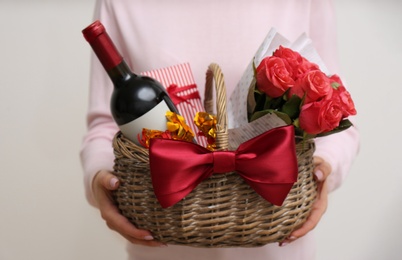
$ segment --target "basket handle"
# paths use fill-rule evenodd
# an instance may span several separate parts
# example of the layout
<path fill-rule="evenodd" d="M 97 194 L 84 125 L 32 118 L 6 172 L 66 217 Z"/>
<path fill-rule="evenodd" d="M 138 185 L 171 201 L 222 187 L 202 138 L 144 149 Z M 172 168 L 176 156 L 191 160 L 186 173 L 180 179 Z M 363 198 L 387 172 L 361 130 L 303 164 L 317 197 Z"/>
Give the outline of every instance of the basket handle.
<path fill-rule="evenodd" d="M 217 118 L 216 141 L 216 150 L 227 150 L 229 145 L 228 145 L 227 106 L 226 86 L 224 81 L 224 77 L 219 65 L 213 63 L 209 65 L 206 75 L 206 80 L 204 100 L 204 105 L 206 112 L 212 114 L 213 112 L 213 87 L 215 84 L 216 94 L 216 114 Z"/>

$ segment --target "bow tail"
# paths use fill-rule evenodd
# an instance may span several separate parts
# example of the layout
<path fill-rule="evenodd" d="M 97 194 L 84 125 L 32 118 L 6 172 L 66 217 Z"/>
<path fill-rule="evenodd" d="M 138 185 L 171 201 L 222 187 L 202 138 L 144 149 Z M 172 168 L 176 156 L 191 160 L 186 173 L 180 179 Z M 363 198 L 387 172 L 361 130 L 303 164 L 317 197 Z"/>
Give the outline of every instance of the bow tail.
<path fill-rule="evenodd" d="M 277 206 L 281 206 L 292 188 L 294 183 L 280 183 L 282 184 L 263 183 L 251 182 L 246 179 L 245 180 L 249 185 L 252 189 L 262 197 L 269 202 Z"/>
<path fill-rule="evenodd" d="M 192 190 L 196 188 L 198 184 L 212 175 L 213 156 L 208 150 L 203 147 L 184 141 L 178 141 L 167 139 L 151 139 L 149 151 L 149 160 L 151 177 L 155 195 L 163 208 L 169 207 L 175 204 L 188 195 Z"/>

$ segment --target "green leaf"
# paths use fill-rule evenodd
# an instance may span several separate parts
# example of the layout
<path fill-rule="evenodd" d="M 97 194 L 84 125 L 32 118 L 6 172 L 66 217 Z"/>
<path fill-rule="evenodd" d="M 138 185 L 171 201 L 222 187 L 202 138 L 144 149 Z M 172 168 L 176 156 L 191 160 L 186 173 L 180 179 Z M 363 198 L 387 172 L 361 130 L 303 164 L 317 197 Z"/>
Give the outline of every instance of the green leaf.
<path fill-rule="evenodd" d="M 284 104 L 281 111 L 289 115 L 290 118 L 294 119 L 298 118 L 300 111 L 300 106 L 302 99 L 296 95 L 292 95 L 292 97 Z"/>
<path fill-rule="evenodd" d="M 254 74 L 256 77 L 257 72 L 256 74 L 257 67 L 255 63 L 255 57 L 252 64 Z"/>
<path fill-rule="evenodd" d="M 272 110 L 261 110 L 263 111 L 258 111 L 252 114 L 251 119 L 250 117 L 250 122 L 255 120 L 269 113 L 272 113 Z"/>
<path fill-rule="evenodd" d="M 271 97 L 267 96 L 266 97 L 264 105 L 264 108 L 263 109 L 265 110 L 274 108 L 272 106 L 271 108 L 273 100 Z"/>
<path fill-rule="evenodd" d="M 276 115 L 280 118 L 288 125 L 292 124 L 292 121 L 288 115 L 284 113 L 275 110 L 269 109 L 265 109 L 267 110 L 258 111 L 254 113 L 251 117 L 250 122 L 255 120 L 267 114 L 272 114 L 272 113 Z"/>
<path fill-rule="evenodd" d="M 264 110 L 264 108 L 266 101 L 266 95 L 258 90 L 256 89 L 254 92 L 255 102 L 256 100 L 256 105 L 254 109 L 254 111 L 260 111 Z"/>
<path fill-rule="evenodd" d="M 264 109 L 268 109 L 279 110 L 283 105 L 284 101 L 282 97 L 274 98 L 266 96 L 266 101 L 264 105 Z"/>
<path fill-rule="evenodd" d="M 307 132 L 303 132 L 303 140 L 306 140 L 311 139 L 316 137 L 316 135 L 305 133 Z"/>
<path fill-rule="evenodd" d="M 322 133 L 317 135 L 317 137 L 321 137 L 330 135 L 336 133 L 338 133 L 347 129 L 354 125 L 347 119 L 345 119 L 341 121 L 338 127 L 328 132 Z"/>
<path fill-rule="evenodd" d="M 272 112 L 278 116 L 280 118 L 288 125 L 292 124 L 292 121 L 290 117 L 285 113 L 274 110 Z"/>
<path fill-rule="evenodd" d="M 336 82 L 332 82 L 331 85 L 331 87 L 334 89 L 338 89 L 338 87 L 342 84 L 340 84 Z"/>
<path fill-rule="evenodd" d="M 298 127 L 296 125 L 294 128 L 295 132 L 295 136 L 297 136 L 303 138 L 304 134 L 304 131 Z"/>
<path fill-rule="evenodd" d="M 293 125 L 297 128 L 300 128 L 300 122 L 299 118 L 297 118 L 293 121 Z"/>

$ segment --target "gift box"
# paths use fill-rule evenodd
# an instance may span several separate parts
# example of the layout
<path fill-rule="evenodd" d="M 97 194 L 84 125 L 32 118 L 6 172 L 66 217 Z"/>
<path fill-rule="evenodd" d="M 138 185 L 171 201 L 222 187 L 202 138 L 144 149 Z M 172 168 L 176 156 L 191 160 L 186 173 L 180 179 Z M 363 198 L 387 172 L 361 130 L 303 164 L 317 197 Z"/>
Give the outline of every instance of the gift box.
<path fill-rule="evenodd" d="M 197 112 L 205 111 L 204 107 L 201 101 L 200 95 L 197 88 L 189 62 L 168 67 L 145 72 L 140 73 L 155 79 L 161 83 L 166 89 L 170 97 L 180 113 L 185 119 L 187 123 L 195 134 L 195 138 L 198 144 L 204 147 L 208 145 L 205 137 L 197 134 L 199 132 L 197 127 L 194 123 L 194 118 Z"/>

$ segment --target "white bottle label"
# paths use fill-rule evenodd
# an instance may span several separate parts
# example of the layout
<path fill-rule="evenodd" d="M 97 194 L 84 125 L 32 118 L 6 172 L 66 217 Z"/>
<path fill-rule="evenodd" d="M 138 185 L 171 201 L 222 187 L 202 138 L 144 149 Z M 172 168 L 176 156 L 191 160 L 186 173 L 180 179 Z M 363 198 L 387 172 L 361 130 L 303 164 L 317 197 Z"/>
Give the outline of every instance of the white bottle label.
<path fill-rule="evenodd" d="M 166 116 L 166 112 L 170 110 L 167 105 L 163 100 L 156 106 L 145 114 L 138 118 L 128 123 L 119 126 L 120 129 L 124 136 L 128 138 L 139 146 L 138 136 L 141 138 L 143 128 L 147 128 L 147 129 L 164 131 L 167 130 L 166 124 L 167 122 Z"/>

